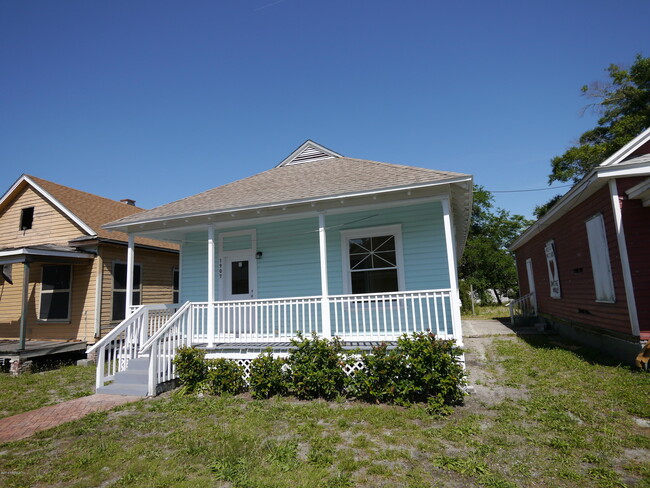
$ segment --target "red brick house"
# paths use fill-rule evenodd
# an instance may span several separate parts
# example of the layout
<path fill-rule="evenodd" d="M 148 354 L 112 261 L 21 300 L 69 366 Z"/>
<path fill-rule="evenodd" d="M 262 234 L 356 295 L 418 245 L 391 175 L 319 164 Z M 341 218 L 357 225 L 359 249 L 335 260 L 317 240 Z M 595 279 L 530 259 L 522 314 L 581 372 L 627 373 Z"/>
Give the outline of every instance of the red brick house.
<path fill-rule="evenodd" d="M 529 295 L 538 317 L 562 334 L 599 349 L 630 364 L 643 345 L 650 337 L 650 189 L 650 127 L 593 170 L 570 190 L 554 207 L 521 235 L 510 247 L 515 252 L 521 293 Z"/>

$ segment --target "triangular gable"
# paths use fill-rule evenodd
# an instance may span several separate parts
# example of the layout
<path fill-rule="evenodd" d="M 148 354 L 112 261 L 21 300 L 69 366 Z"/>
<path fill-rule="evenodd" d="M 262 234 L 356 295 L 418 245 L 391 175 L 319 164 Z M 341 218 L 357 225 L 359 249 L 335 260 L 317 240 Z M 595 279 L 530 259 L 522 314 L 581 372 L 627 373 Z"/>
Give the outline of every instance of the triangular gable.
<path fill-rule="evenodd" d="M 342 157 L 343 156 L 311 140 L 307 140 L 279 164 L 275 167 L 280 167 L 322 160 L 332 158 Z"/>
<path fill-rule="evenodd" d="M 647 151 L 640 151 L 645 144 L 650 144 L 650 128 L 648 128 L 629 142 L 598 166 L 603 167 L 618 165 L 632 156 L 649 152 Z"/>
<path fill-rule="evenodd" d="M 28 185 L 38 193 L 46 200 L 82 229 L 82 230 L 92 237 L 98 234 L 92 228 L 58 200 L 27 175 L 22 175 L 0 199 L 0 210 L 24 185 Z"/>

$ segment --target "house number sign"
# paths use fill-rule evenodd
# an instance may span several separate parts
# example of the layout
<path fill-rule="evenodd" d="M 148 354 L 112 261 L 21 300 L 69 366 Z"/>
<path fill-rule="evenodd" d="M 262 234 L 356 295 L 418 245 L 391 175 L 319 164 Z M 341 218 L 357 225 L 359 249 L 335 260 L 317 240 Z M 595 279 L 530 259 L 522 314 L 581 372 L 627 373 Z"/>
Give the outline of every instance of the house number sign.
<path fill-rule="evenodd" d="M 218 271 L 218 278 L 222 280 L 223 270 L 222 258 L 219 258 Z"/>

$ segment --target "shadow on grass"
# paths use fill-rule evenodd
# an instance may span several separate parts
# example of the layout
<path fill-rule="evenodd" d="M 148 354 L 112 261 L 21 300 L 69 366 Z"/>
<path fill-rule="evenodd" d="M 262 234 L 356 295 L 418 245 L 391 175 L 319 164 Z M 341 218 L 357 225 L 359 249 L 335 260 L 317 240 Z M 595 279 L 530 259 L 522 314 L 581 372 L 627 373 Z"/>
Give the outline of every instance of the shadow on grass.
<path fill-rule="evenodd" d="M 538 349 L 551 350 L 560 349 L 569 351 L 582 360 L 590 364 L 612 367 L 620 367 L 631 370 L 636 369 L 617 360 L 601 351 L 578 343 L 555 333 L 550 334 L 530 335 L 524 334 L 518 335 L 522 340 L 532 347 Z M 513 328 L 514 332 L 518 329 Z"/>

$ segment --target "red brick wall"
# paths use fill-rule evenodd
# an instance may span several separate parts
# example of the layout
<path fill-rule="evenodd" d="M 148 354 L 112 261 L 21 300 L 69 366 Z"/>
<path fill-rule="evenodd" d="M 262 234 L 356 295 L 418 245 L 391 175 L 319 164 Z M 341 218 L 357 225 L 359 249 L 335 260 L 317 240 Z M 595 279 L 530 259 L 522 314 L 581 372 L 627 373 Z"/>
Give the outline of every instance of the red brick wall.
<path fill-rule="evenodd" d="M 627 336 L 632 333 L 629 319 L 619 252 L 616 235 L 609 189 L 607 185 L 581 202 L 567 214 L 542 229 L 531 239 L 516 251 L 517 264 L 522 295 L 528 292 L 528 280 L 526 270 L 526 258 L 532 258 L 538 308 L 539 312 L 552 315 L 568 321 L 576 322 L 590 328 L 600 329 Z M 599 303 L 595 301 L 595 291 L 585 221 L 599 212 L 603 214 L 609 248 L 616 299 L 615 303 Z M 561 299 L 550 298 L 549 277 L 544 249 L 546 242 L 552 239 L 555 241 L 556 255 L 561 291 Z"/>

